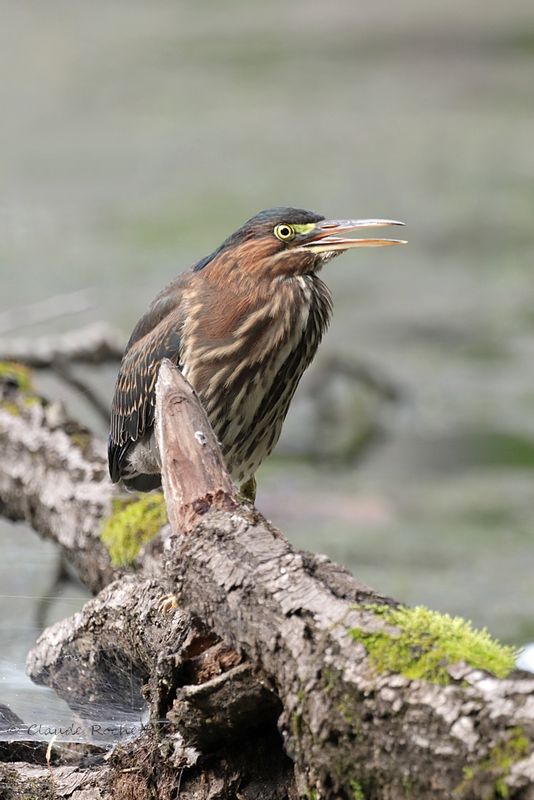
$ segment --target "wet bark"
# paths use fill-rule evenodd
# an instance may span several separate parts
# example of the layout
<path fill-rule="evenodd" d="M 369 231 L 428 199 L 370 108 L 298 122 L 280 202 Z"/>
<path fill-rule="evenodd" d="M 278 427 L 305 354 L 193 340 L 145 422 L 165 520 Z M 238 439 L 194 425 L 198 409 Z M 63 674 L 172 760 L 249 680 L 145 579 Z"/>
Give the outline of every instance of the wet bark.
<path fill-rule="evenodd" d="M 120 744 L 108 760 L 94 756 L 90 766 L 3 764 L 0 774 L 15 798 L 39 784 L 42 796 L 100 797 L 263 798 L 489 798 L 506 796 L 523 800 L 534 797 L 534 678 L 517 673 L 501 680 L 461 663 L 445 664 L 446 685 L 376 668 L 365 646 L 350 631 L 395 633 L 375 607 L 395 607 L 396 603 L 377 594 L 324 557 L 296 551 L 254 508 L 242 504 L 229 480 L 210 426 L 190 387 L 170 364 L 163 364 L 158 384 L 158 437 L 163 460 L 164 489 L 172 531 L 161 553 L 161 570 L 116 576 L 95 533 L 100 519 L 107 514 L 113 493 L 103 471 L 103 459 L 96 441 L 75 455 L 65 427 L 51 429 L 44 407 L 22 411 L 15 426 L 0 412 L 0 498 L 2 514 L 29 521 L 40 533 L 57 539 L 93 590 L 106 586 L 79 614 L 44 631 L 28 659 L 28 669 L 34 680 L 53 687 L 87 723 L 87 695 L 97 699 L 93 706 L 109 716 L 109 698 L 129 698 L 138 718 L 149 722 L 134 740 Z M 164 614 L 160 598 L 171 590 L 179 608 Z M 21 468 L 12 465 L 15 452 Z M 12 458 L 2 456 L 11 447 Z"/>

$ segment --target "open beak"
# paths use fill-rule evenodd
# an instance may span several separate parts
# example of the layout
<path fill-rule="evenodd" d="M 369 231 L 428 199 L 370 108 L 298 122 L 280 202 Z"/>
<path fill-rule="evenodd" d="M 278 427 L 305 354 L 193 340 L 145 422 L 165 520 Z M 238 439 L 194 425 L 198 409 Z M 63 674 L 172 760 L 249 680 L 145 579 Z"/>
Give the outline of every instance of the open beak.
<path fill-rule="evenodd" d="M 303 242 L 300 246 L 315 253 L 342 251 L 358 247 L 374 247 L 398 245 L 408 243 L 404 240 L 387 238 L 349 238 L 339 235 L 356 230 L 368 228 L 378 228 L 392 226 L 401 226 L 405 224 L 399 221 L 376 219 L 368 219 L 364 220 L 326 220 L 319 222 L 307 241 Z"/>

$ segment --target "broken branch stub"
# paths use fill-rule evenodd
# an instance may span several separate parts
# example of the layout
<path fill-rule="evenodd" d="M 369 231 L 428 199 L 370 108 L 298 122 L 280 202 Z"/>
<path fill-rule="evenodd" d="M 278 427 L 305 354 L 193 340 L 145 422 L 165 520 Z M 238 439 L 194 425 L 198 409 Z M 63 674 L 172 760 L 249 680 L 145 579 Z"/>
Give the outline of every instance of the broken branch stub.
<path fill-rule="evenodd" d="M 235 488 L 227 472 L 221 452 L 206 414 L 194 391 L 174 365 L 168 359 L 164 359 L 159 370 L 156 394 L 156 420 L 158 449 L 163 463 L 172 464 L 172 468 L 163 470 L 162 478 L 170 521 L 174 530 L 185 532 L 192 529 L 205 513 L 212 508 L 229 511 L 237 508 Z"/>

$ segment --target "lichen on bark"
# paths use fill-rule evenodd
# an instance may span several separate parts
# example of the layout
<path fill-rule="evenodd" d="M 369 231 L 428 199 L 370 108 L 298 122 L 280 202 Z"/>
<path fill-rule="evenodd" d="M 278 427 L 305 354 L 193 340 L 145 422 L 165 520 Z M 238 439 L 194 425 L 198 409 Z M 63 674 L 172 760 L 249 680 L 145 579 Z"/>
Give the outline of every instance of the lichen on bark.
<path fill-rule="evenodd" d="M 10 362 L 0 361 L 0 406 L 13 416 L 19 416 L 24 407 L 40 402 L 38 397 L 34 393 L 34 389 L 30 370 L 25 366 L 16 362 Z"/>
<path fill-rule="evenodd" d="M 15 362 L 0 362 L 0 382 L 10 382 L 21 392 L 28 393 L 33 391 L 33 387 L 30 370 L 22 364 Z"/>

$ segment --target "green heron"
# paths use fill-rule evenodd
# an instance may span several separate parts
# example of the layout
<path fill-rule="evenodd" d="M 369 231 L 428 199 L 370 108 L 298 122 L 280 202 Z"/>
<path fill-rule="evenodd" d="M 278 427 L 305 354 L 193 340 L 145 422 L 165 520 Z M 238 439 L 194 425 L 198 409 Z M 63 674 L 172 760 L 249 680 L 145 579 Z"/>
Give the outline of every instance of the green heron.
<path fill-rule="evenodd" d="M 327 220 L 317 213 L 293 208 L 275 208 L 258 213 L 227 238 L 218 248 L 168 285 L 157 297 L 133 330 L 121 363 L 113 401 L 108 455 L 111 479 L 133 490 L 148 491 L 161 485 L 160 464 L 154 433 L 155 389 L 159 365 L 163 357 L 173 361 L 196 390 L 222 448 L 228 471 L 245 496 L 255 499 L 255 472 L 276 444 L 292 398 L 302 374 L 312 360 L 330 319 L 332 307 L 331 293 L 318 274 L 324 263 L 342 252 L 357 247 L 403 244 L 402 240 L 375 238 L 347 238 L 343 235 L 354 230 L 404 224 L 389 220 Z"/>

